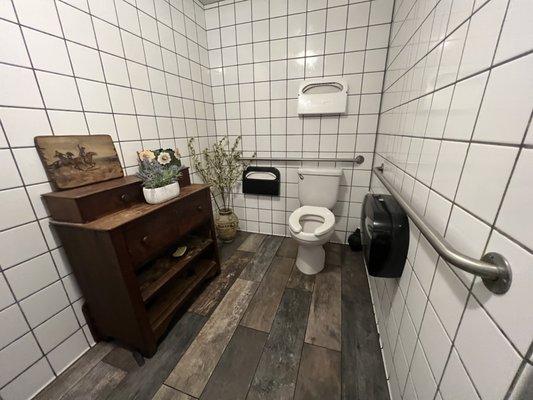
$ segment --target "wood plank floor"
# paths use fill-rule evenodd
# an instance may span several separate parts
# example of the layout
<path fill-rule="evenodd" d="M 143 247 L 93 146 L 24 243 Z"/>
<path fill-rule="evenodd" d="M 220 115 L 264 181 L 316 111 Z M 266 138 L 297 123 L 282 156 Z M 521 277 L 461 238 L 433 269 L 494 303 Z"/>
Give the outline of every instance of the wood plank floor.
<path fill-rule="evenodd" d="M 155 355 L 139 366 L 131 352 L 112 343 L 101 342 L 91 349 L 38 395 L 37 399 L 74 399 L 203 400 L 288 399 L 308 400 L 315 399 L 385 400 L 389 398 L 367 280 L 360 253 L 353 253 L 346 245 L 326 244 L 326 268 L 316 276 L 303 275 L 296 267 L 297 246 L 292 239 L 240 232 L 235 241 L 220 247 L 222 270 L 191 303 L 170 329 Z"/>

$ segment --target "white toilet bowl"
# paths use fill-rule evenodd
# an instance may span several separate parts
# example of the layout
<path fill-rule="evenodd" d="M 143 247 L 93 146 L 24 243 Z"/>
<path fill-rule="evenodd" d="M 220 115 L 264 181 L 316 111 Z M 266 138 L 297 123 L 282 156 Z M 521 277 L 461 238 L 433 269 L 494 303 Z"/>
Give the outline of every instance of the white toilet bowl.
<path fill-rule="evenodd" d="M 324 267 L 325 259 L 325 252 L 322 245 L 328 242 L 334 231 L 335 223 L 335 218 L 333 213 L 328 209 L 324 207 L 308 206 L 302 206 L 294 211 L 289 218 L 289 230 L 292 237 L 298 244 L 298 252 L 296 262 L 297 267 L 302 273 L 310 275 L 319 273 Z"/>

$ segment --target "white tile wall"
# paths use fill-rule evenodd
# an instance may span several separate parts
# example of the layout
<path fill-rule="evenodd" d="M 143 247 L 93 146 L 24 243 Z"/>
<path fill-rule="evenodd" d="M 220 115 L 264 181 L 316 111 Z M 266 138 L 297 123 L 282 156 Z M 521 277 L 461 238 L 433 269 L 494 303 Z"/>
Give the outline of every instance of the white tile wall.
<path fill-rule="evenodd" d="M 82 298 L 61 246 L 48 226 L 48 213 L 38 196 L 51 189 L 32 144 L 35 134 L 108 133 L 113 137 L 126 173 L 135 172 L 136 151 L 144 147 L 179 147 L 188 165 L 187 139 L 195 136 L 201 149 L 223 136 L 243 135 L 242 151 L 268 157 L 352 157 L 361 153 L 367 160 L 360 166 L 336 164 L 344 169 L 334 240 L 341 241 L 359 224 L 361 202 L 371 182 L 371 166 L 385 163 L 389 176 L 405 196 L 452 244 L 474 257 L 491 250 L 503 252 L 512 262 L 515 281 L 505 296 L 490 295 L 478 279 L 450 268 L 412 226 L 408 261 L 400 280 L 369 279 L 392 399 L 518 399 L 526 391 L 532 363 L 531 264 L 533 260 L 530 215 L 523 212 L 531 202 L 530 172 L 533 165 L 531 115 L 533 102 L 532 7 L 528 0 L 366 0 L 228 0 L 204 7 L 194 0 L 39 0 L 0 0 L 0 202 L 0 325 L 5 326 L 0 343 L 1 399 L 28 399 L 61 372 L 94 343 L 81 312 Z M 287 215 L 298 206 L 296 170 L 302 163 L 276 163 L 282 174 L 282 192 L 280 198 L 236 194 L 235 207 L 244 230 L 285 235 Z M 296 92 L 303 78 L 342 75 L 349 83 L 348 115 L 340 117 L 297 117 Z M 373 190 L 381 189 L 373 178 Z"/>
<path fill-rule="evenodd" d="M 369 172 L 373 155 L 393 1 L 377 0 L 363 2 L 329 1 L 244 0 L 240 1 L 226 1 L 207 6 L 205 12 L 215 114 L 216 137 L 228 135 L 232 138 L 242 134 L 242 149 L 247 156 L 255 151 L 259 157 L 353 157 L 361 153 L 367 160 L 364 164 L 355 168 L 350 164 L 336 164 L 344 169 L 339 201 L 334 211 L 337 219 L 334 241 L 345 242 L 347 237 L 359 224 L 360 206 L 369 184 Z M 298 206 L 296 169 L 302 164 L 282 162 L 271 164 L 258 161 L 258 165 L 271 165 L 280 169 L 282 185 L 280 197 L 241 195 L 239 187 L 235 199 L 235 210 L 240 219 L 240 227 L 245 230 L 280 235 L 287 235 L 286 221 L 291 212 Z M 296 112 L 298 87 L 306 77 L 343 76 L 348 82 L 349 90 L 348 113 L 342 116 L 298 117 Z M 307 162 L 303 165 L 330 167 L 336 165 L 324 162 L 316 163 Z"/>
<path fill-rule="evenodd" d="M 374 165 L 384 164 L 388 177 L 410 202 L 459 250 L 476 258 L 489 251 L 500 251 L 511 262 L 514 278 L 511 288 L 505 295 L 495 295 L 486 290 L 480 279 L 459 271 L 442 260 L 411 223 L 410 249 L 402 278 L 397 280 L 369 278 L 391 392 L 393 399 L 436 399 L 451 400 L 527 398 L 527 380 L 531 378 L 533 326 L 532 302 L 533 222 L 528 211 L 533 201 L 531 143 L 527 140 L 533 105 L 531 2 L 515 0 L 466 1 L 462 0 L 402 0 L 395 3 Z M 371 188 L 376 191 L 385 190 L 374 176 Z"/>
<path fill-rule="evenodd" d="M 0 398 L 6 400 L 30 398 L 94 344 L 81 311 L 83 299 L 61 247 L 48 225 L 48 213 L 39 196 L 51 189 L 33 144 L 34 135 L 107 133 L 113 137 L 126 173 L 135 172 L 136 151 L 142 148 L 177 147 L 187 156 L 186 137 L 214 135 L 213 112 L 203 5 L 189 0 L 151 0 L 147 1 L 125 0 L 38 0 L 1 0 L 0 5 L 0 166 L 0 249 L 0 327 Z"/>

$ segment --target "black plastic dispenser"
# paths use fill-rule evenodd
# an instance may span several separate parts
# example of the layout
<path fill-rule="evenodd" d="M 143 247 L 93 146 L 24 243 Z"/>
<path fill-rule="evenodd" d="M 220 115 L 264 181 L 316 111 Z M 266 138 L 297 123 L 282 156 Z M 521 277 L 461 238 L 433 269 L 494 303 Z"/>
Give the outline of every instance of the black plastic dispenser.
<path fill-rule="evenodd" d="M 248 166 L 243 172 L 242 185 L 243 193 L 252 194 L 266 195 L 279 196 L 280 192 L 280 174 L 279 169 L 272 167 Z"/>
<path fill-rule="evenodd" d="M 361 216 L 363 253 L 369 274 L 378 277 L 401 277 L 407 256 L 409 242 L 409 228 L 407 215 L 393 197 L 389 195 L 379 195 L 367 194 L 364 199 Z"/>

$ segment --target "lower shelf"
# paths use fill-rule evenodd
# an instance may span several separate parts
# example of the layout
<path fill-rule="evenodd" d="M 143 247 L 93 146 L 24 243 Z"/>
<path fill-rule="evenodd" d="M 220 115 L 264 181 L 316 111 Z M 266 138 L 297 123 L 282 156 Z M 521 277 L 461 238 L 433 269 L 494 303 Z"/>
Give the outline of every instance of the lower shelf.
<path fill-rule="evenodd" d="M 169 282 L 157 295 L 151 303 L 147 305 L 147 311 L 150 323 L 156 337 L 160 337 L 164 332 L 170 320 L 175 312 L 185 301 L 193 290 L 197 288 L 213 269 L 215 268 L 216 264 L 213 260 L 204 259 L 198 260 L 194 268 L 194 274 L 176 279 L 172 282 Z"/>
<path fill-rule="evenodd" d="M 142 299 L 145 303 L 155 296 L 162 287 L 186 268 L 192 262 L 204 252 L 213 242 L 210 238 L 190 237 L 184 240 L 188 247 L 187 252 L 181 257 L 177 259 L 171 256 L 161 257 L 143 269 L 138 275 L 138 280 Z"/>

